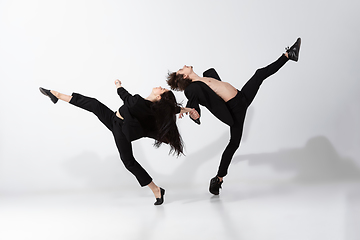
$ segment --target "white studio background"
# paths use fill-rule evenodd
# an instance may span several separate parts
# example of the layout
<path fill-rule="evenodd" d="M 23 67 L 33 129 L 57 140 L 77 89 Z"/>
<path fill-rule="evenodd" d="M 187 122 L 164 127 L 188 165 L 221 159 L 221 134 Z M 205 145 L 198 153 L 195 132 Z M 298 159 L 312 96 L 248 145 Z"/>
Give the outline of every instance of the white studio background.
<path fill-rule="evenodd" d="M 250 181 L 302 180 L 329 181 L 346 179 L 358 180 L 360 163 L 359 63 L 360 21 L 358 15 L 360 2 L 356 1 L 199 1 L 40 1 L 0 0 L 0 13 L 0 191 L 2 195 L 27 193 L 124 187 L 138 187 L 136 180 L 122 165 L 110 132 L 90 113 L 62 102 L 54 105 L 37 90 L 41 86 L 69 94 L 78 92 L 98 99 L 115 111 L 123 103 L 116 94 L 114 80 L 118 78 L 129 92 L 147 96 L 155 85 L 166 87 L 165 78 L 168 70 L 174 71 L 186 64 L 191 65 L 199 75 L 208 68 L 215 67 L 221 78 L 240 89 L 256 70 L 276 60 L 284 51 L 284 47 L 292 45 L 298 36 L 303 37 L 299 63 L 289 62 L 277 73 L 265 81 L 248 112 L 242 144 L 235 156 L 228 178 Z M 210 178 L 215 175 L 221 154 L 227 143 L 229 134 L 228 128 L 202 107 L 202 125 L 198 126 L 186 117 L 178 122 L 186 147 L 186 157 L 177 158 L 167 155 L 169 147 L 153 148 L 151 139 L 142 139 L 133 143 L 135 157 L 160 185 L 187 186 L 193 184 L 207 185 Z M 186 102 L 183 93 L 176 93 L 178 100 Z"/>

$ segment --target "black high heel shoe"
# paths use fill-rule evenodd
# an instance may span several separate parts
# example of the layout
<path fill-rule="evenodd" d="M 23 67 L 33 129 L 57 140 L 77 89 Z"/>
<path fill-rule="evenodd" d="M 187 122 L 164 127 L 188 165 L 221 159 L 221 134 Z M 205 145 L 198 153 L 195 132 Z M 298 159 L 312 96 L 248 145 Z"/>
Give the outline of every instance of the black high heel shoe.
<path fill-rule="evenodd" d="M 154 205 L 161 205 L 164 201 L 165 190 L 164 189 L 160 187 L 161 194 L 161 198 L 156 198 L 156 203 L 155 201 Z"/>
<path fill-rule="evenodd" d="M 54 104 L 56 104 L 58 100 L 58 98 L 52 94 L 50 90 L 45 89 L 41 87 L 39 87 L 40 92 L 46 96 L 48 96 Z"/>

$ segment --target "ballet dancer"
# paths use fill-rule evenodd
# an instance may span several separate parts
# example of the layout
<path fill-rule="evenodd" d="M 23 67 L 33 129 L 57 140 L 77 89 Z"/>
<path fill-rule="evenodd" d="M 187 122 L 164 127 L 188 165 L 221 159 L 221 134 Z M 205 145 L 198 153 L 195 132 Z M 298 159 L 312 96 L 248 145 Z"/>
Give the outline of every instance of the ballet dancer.
<path fill-rule="evenodd" d="M 40 92 L 49 97 L 54 104 L 60 99 L 73 105 L 94 113 L 98 118 L 112 133 L 122 161 L 126 168 L 134 175 L 141 186 L 148 186 L 152 191 L 156 199 L 155 205 L 161 205 L 164 201 L 165 190 L 155 184 L 150 176 L 146 171 L 135 159 L 133 155 L 131 142 L 144 137 L 149 137 L 155 140 L 154 146 L 159 147 L 162 143 L 166 143 L 170 145 L 170 149 L 169 154 L 180 156 L 183 152 L 183 143 L 176 124 L 176 114 L 180 112 L 181 116 L 185 113 L 194 112 L 194 110 L 187 108 L 183 108 L 178 104 L 172 91 L 161 87 L 157 87 L 153 88 L 149 96 L 144 98 L 137 94 L 133 95 L 128 92 L 122 85 L 121 81 L 117 79 L 115 82 L 118 94 L 124 103 L 116 112 L 113 111 L 96 99 L 74 93 L 70 96 L 53 90 L 48 90 L 40 87 Z"/>
<path fill-rule="evenodd" d="M 214 68 L 209 69 L 203 73 L 203 77 L 198 76 L 193 70 L 192 66 L 185 66 L 176 72 L 168 73 L 167 82 L 172 90 L 183 91 L 188 100 L 186 107 L 193 108 L 197 111 L 189 115 L 197 124 L 200 124 L 200 109 L 199 105 L 206 107 L 211 113 L 221 121 L 230 127 L 230 140 L 222 155 L 217 175 L 210 180 L 209 192 L 215 195 L 218 195 L 223 182 L 223 178 L 227 175 L 229 166 L 233 156 L 240 144 L 246 112 L 257 93 L 260 86 L 264 80 L 276 72 L 289 60 L 297 62 L 299 57 L 299 52 L 302 38 L 298 38 L 296 42 L 290 47 L 287 47 L 285 52 L 276 61 L 265 67 L 258 69 L 255 73 L 246 83 L 240 91 L 227 82 L 222 82 Z"/>

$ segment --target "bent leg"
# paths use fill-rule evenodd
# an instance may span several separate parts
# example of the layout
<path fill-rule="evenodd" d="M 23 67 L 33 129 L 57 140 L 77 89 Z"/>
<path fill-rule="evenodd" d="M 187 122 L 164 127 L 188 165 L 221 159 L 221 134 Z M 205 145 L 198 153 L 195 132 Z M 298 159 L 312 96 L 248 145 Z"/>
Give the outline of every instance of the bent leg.
<path fill-rule="evenodd" d="M 122 131 L 121 126 L 120 124 L 114 124 L 113 134 L 114 136 L 115 142 L 119 152 L 120 156 L 121 159 L 126 169 L 132 173 L 136 178 L 139 183 L 142 187 L 148 185 L 152 182 L 152 178 L 150 176 L 146 171 L 135 159 L 133 155 L 131 142 L 128 141 Z"/>
<path fill-rule="evenodd" d="M 274 62 L 267 66 L 263 68 L 258 69 L 255 73 L 242 88 L 241 91 L 244 95 L 247 101 L 248 105 L 249 106 L 255 97 L 257 93 L 260 86 L 264 80 L 278 71 L 288 60 L 288 59 L 284 53 L 283 55 Z"/>

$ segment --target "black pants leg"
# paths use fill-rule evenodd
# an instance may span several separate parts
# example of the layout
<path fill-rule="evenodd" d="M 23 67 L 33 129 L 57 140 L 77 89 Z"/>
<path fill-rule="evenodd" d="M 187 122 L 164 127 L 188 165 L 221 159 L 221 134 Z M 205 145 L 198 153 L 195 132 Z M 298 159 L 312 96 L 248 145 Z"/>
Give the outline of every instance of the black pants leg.
<path fill-rule="evenodd" d="M 230 139 L 229 143 L 223 152 L 217 175 L 217 176 L 222 177 L 227 175 L 228 168 L 230 164 L 235 151 L 239 148 L 241 140 L 246 113 L 247 109 L 252 102 L 256 95 L 258 91 L 260 86 L 265 79 L 278 71 L 289 59 L 284 55 L 283 55 L 274 62 L 267 66 L 263 68 L 258 69 L 255 73 L 248 81 L 233 99 L 230 100 L 226 103 L 233 117 L 234 123 L 230 128 Z"/>
<path fill-rule="evenodd" d="M 97 99 L 85 96 L 82 95 L 77 93 L 73 93 L 71 99 L 69 103 L 83 109 L 88 111 L 94 113 L 103 124 L 111 131 L 113 131 L 114 117 L 116 117 L 113 111 L 112 111 L 106 106 L 99 101 Z"/>
<path fill-rule="evenodd" d="M 217 176 L 222 177 L 227 176 L 228 168 L 231 162 L 233 156 L 235 152 L 239 147 L 242 135 L 244 122 L 248 105 L 246 100 L 243 94 L 239 91 L 237 95 L 233 99 L 229 100 L 226 104 L 232 115 L 234 123 L 230 128 L 230 138 L 229 142 L 224 151 L 222 155 L 218 171 Z"/>
<path fill-rule="evenodd" d="M 143 187 L 151 183 L 152 179 L 148 173 L 146 171 L 136 160 L 133 155 L 132 146 L 131 142 L 128 141 L 122 131 L 122 124 L 115 124 L 112 132 L 115 140 L 116 145 L 118 149 L 120 156 L 121 159 L 126 169 L 132 173 L 136 178 L 141 186 Z M 122 122 L 121 118 L 119 120 Z"/>
<path fill-rule="evenodd" d="M 278 71 L 288 60 L 288 59 L 284 54 L 274 62 L 267 66 L 263 68 L 257 69 L 255 73 L 242 88 L 241 91 L 244 95 L 247 101 L 248 105 L 249 106 L 255 97 L 257 93 L 260 86 L 264 80 Z"/>
<path fill-rule="evenodd" d="M 150 176 L 146 171 L 135 159 L 133 155 L 131 142 L 128 141 L 122 131 L 122 125 L 123 121 L 117 117 L 113 111 L 96 99 L 84 96 L 80 94 L 73 93 L 70 103 L 76 106 L 91 112 L 95 114 L 99 119 L 112 133 L 122 161 L 125 166 L 136 178 L 141 186 L 145 186 L 149 184 L 152 180 Z"/>

